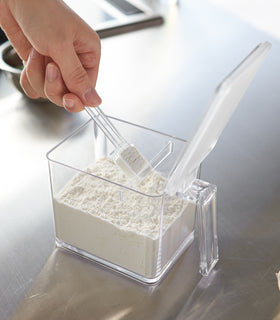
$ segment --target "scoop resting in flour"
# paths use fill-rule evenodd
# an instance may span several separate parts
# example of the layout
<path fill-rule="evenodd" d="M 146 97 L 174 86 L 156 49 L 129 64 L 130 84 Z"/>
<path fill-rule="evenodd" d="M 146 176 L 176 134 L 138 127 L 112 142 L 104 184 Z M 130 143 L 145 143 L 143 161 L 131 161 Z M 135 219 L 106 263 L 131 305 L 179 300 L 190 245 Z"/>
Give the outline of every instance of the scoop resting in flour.
<path fill-rule="evenodd" d="M 109 119 L 103 112 L 99 107 L 92 108 L 86 107 L 84 108 L 88 113 L 105 135 L 112 143 L 116 148 L 114 152 L 112 157 L 115 162 L 123 171 L 128 177 L 135 178 L 142 178 L 146 176 L 150 171 L 151 167 L 147 160 L 142 156 L 135 146 L 129 144 L 119 132 Z"/>

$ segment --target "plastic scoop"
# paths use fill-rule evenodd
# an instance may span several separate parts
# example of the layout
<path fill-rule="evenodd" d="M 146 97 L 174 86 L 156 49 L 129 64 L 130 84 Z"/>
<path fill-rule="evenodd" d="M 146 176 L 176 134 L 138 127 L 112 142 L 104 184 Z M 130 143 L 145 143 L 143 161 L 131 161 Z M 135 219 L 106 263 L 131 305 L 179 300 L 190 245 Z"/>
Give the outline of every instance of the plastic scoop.
<path fill-rule="evenodd" d="M 270 43 L 266 42 L 258 45 L 220 84 L 215 91 L 211 101 L 203 116 L 199 125 L 195 131 L 189 144 L 184 147 L 176 162 L 172 169 L 166 185 L 166 192 L 172 196 L 177 192 L 184 193 L 196 178 L 199 166 L 214 147 L 218 139 L 229 120 L 256 73 L 261 64 L 271 47 Z"/>
<path fill-rule="evenodd" d="M 113 159 L 116 163 L 123 171 L 126 175 L 132 178 L 141 178 L 149 172 L 151 168 L 148 162 L 139 152 L 135 146 L 129 144 L 119 132 L 109 119 L 103 112 L 99 107 L 91 108 L 86 106 L 85 109 L 105 135 L 112 143 L 115 147 L 113 155 Z"/>

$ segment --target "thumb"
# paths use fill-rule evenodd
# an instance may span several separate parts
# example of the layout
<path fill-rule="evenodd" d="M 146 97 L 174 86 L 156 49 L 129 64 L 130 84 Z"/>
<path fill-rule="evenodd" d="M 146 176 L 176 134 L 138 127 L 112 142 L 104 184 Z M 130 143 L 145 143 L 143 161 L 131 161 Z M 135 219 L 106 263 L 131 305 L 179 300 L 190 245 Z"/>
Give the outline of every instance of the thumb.
<path fill-rule="evenodd" d="M 60 55 L 61 58 L 54 60 L 58 65 L 62 75 L 63 80 L 69 92 L 73 93 L 78 96 L 81 101 L 84 105 L 89 106 L 95 107 L 101 104 L 101 99 L 94 88 L 93 83 L 88 74 L 86 70 L 83 66 L 79 58 L 74 50 L 70 50 L 68 49 L 66 55 L 65 53 Z M 98 71 L 98 66 L 95 68 L 91 68 L 92 70 L 96 70 L 96 74 Z M 97 73 L 94 78 L 97 79 Z"/>

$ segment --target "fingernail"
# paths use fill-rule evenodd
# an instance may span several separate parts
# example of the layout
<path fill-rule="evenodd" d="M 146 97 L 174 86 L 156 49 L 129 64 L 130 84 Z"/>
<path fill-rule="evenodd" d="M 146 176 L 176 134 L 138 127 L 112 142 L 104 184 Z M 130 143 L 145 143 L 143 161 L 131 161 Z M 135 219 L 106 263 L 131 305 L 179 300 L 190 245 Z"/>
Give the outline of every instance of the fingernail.
<path fill-rule="evenodd" d="M 91 88 L 86 91 L 85 96 L 86 103 L 90 106 L 96 107 L 100 105 L 101 103 L 101 99 L 97 93 L 95 89 Z"/>
<path fill-rule="evenodd" d="M 74 101 L 71 99 L 67 99 L 63 98 L 63 102 L 64 108 L 68 109 L 72 109 L 74 106 Z"/>
<path fill-rule="evenodd" d="M 47 79 L 49 82 L 53 82 L 57 79 L 58 75 L 58 71 L 56 67 L 51 64 L 50 63 L 47 67 Z"/>

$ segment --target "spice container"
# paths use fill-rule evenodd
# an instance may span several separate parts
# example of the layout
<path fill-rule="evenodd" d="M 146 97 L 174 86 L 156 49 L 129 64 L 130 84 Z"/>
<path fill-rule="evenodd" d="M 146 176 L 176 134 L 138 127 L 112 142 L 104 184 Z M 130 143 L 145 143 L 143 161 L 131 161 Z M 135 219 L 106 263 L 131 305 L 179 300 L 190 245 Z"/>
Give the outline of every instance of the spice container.
<path fill-rule="evenodd" d="M 166 181 L 175 160 L 186 141 L 111 117 L 111 120 L 120 132 L 125 133 L 125 138 L 135 146 L 154 168 L 153 172 L 140 184 L 124 178 L 121 171 L 109 157 L 114 148 L 94 122 L 90 120 L 55 147 L 48 154 L 57 244 L 62 247 L 145 283 L 153 283 L 158 282 L 193 241 L 196 222 L 200 239 L 201 261 L 200 270 L 206 275 L 218 260 L 217 247 L 215 199 L 216 187 L 198 179 L 186 193 L 171 197 L 164 191 Z"/>

